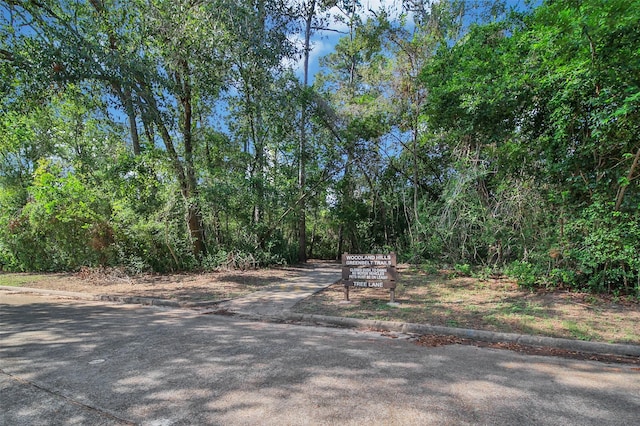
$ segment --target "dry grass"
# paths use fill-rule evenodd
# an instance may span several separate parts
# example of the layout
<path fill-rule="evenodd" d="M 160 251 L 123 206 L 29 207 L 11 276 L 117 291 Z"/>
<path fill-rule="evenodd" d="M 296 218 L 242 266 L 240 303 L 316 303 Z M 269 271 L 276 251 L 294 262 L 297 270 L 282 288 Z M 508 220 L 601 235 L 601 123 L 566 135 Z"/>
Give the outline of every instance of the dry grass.
<path fill-rule="evenodd" d="M 408 322 L 515 333 L 521 333 L 595 341 L 640 344 L 640 306 L 636 301 L 602 297 L 588 294 L 557 291 L 530 292 L 519 288 L 514 281 L 502 278 L 481 279 L 465 277 L 453 277 L 447 272 L 429 274 L 406 268 L 401 271 L 401 280 L 396 291 L 396 301 L 400 306 L 389 306 L 389 290 L 359 289 L 350 291 L 350 303 L 345 305 L 343 286 L 336 284 L 295 306 L 297 312 L 349 317 Z"/>
<path fill-rule="evenodd" d="M 550 336 L 585 340 L 640 344 L 640 305 L 636 301 L 563 291 L 547 292 L 530 292 L 519 288 L 513 281 L 501 278 L 481 279 L 465 277 L 453 277 L 447 272 L 431 274 L 400 267 L 401 280 L 396 291 L 397 307 L 387 305 L 390 291 L 382 289 L 351 289 L 350 294 L 351 304 L 344 304 L 343 286 L 336 284 L 296 305 L 294 311 L 326 315 L 387 320 Z M 182 301 L 212 301 L 238 297 L 283 281 L 301 272 L 293 268 L 270 269 L 191 274 L 151 275 L 129 276 L 118 270 L 86 270 L 76 274 L 16 274 L 0 273 L 0 285 L 9 285 L 88 293 L 160 298 Z"/>
<path fill-rule="evenodd" d="M 281 281 L 295 273 L 287 268 L 267 269 L 240 271 L 226 271 L 195 274 L 143 274 L 130 276 L 118 269 L 101 269 L 84 269 L 77 273 L 69 274 L 22 274 L 4 273 L 0 274 L 0 285 L 6 285 L 95 294 L 106 294 L 116 296 L 133 296 L 192 302 L 221 300 L 239 297 Z"/>

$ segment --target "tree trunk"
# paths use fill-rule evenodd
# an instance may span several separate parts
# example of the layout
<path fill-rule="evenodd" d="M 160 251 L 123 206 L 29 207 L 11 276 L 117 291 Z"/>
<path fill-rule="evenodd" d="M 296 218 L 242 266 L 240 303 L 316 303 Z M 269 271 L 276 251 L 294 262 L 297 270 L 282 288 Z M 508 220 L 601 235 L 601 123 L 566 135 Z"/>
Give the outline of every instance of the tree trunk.
<path fill-rule="evenodd" d="M 186 183 L 183 193 L 187 207 L 187 221 L 190 235 L 192 242 L 192 252 L 197 259 L 206 254 L 205 237 L 202 215 L 197 203 L 197 197 L 198 193 L 193 154 L 193 147 L 192 124 L 193 119 L 192 108 L 192 96 L 189 65 L 184 59 L 181 63 L 181 75 L 177 73 L 176 78 L 177 82 L 181 84 L 182 90 L 180 101 L 182 105 L 182 128 L 184 148 L 184 159 L 186 171 Z"/>
<path fill-rule="evenodd" d="M 122 85 L 117 82 L 112 82 L 112 87 L 120 99 L 121 103 L 124 108 L 129 120 L 129 125 L 134 155 L 139 155 L 141 151 L 140 148 L 139 135 L 137 127 L 135 110 L 133 104 L 131 90 L 126 88 L 123 90 Z M 102 1 L 94 0 L 89 0 L 98 15 L 104 17 L 105 8 Z M 112 29 L 108 31 L 109 36 L 110 48 L 113 52 L 118 52 L 118 44 L 116 36 Z"/>
<path fill-rule="evenodd" d="M 629 185 L 633 178 L 637 167 L 640 162 L 640 149 L 639 147 L 634 157 L 634 160 L 630 169 L 626 177 L 626 182 L 619 187 L 616 199 L 615 210 L 618 211 L 622 205 L 627 186 Z"/>
<path fill-rule="evenodd" d="M 306 248 L 306 203 L 304 199 L 304 194 L 306 182 L 306 153 L 307 137 L 306 133 L 307 121 L 306 101 L 302 106 L 299 149 L 299 170 L 298 177 L 299 193 L 301 201 L 299 205 L 298 224 L 298 234 L 299 238 L 298 245 L 298 260 L 305 263 L 307 259 Z M 304 63 L 304 69 L 303 86 L 305 90 L 308 86 L 309 74 L 310 39 L 312 31 L 312 25 L 316 7 L 316 0 L 311 0 L 308 6 L 305 24 Z"/>
<path fill-rule="evenodd" d="M 132 143 L 133 151 L 136 156 L 140 155 L 141 151 L 135 111 L 131 97 L 132 95 L 130 90 L 124 90 L 123 96 L 124 106 L 128 117 L 129 123 L 130 132 Z"/>
<path fill-rule="evenodd" d="M 161 116 L 154 96 L 143 81 L 139 81 L 140 88 L 139 92 L 147 105 L 149 114 L 158 130 L 177 176 L 181 194 L 185 202 L 186 220 L 192 242 L 192 252 L 197 258 L 206 253 L 206 249 L 204 240 L 205 236 L 202 215 L 196 203 L 197 195 L 197 189 L 193 159 L 191 124 L 192 119 L 191 104 L 191 91 L 189 83 L 183 87 L 183 92 L 180 99 L 183 108 L 181 124 L 185 148 L 184 159 L 184 165 L 177 152 L 171 136 Z"/>

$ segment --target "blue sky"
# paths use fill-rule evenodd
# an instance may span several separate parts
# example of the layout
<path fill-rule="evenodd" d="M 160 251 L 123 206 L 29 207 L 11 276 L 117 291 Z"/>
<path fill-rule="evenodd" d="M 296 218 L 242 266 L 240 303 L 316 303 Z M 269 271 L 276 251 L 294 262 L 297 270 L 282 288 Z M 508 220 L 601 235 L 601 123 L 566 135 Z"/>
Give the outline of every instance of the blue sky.
<path fill-rule="evenodd" d="M 333 31 L 317 32 L 312 39 L 312 49 L 310 55 L 310 66 L 311 84 L 313 81 L 313 77 L 320 70 L 319 62 L 322 57 L 332 52 L 340 37 L 345 36 L 335 31 L 347 32 L 348 28 L 345 23 L 336 22 L 332 19 L 331 27 Z M 364 21 L 372 15 L 369 11 L 378 11 L 383 6 L 392 18 L 398 18 L 403 11 L 402 6 L 402 0 L 362 0 L 363 10 L 359 17 Z M 526 0 L 507 0 L 507 8 L 513 7 L 518 9 L 522 9 L 526 8 Z M 302 59 L 298 63 L 293 64 L 297 74 L 302 80 Z M 335 7 L 327 12 L 332 17 L 341 14 L 339 9 Z M 302 47 L 302 35 L 297 35 L 294 40 Z M 537 6 L 542 3 L 542 0 L 534 0 L 532 3 Z"/>
<path fill-rule="evenodd" d="M 339 31 L 343 33 L 349 32 L 346 24 L 335 21 L 334 17 L 342 14 L 338 8 L 334 7 L 327 12 L 330 17 L 330 27 L 333 31 L 323 31 L 315 33 L 312 39 L 312 49 L 310 53 L 310 64 L 311 84 L 313 81 L 313 77 L 318 71 L 320 58 L 332 52 L 339 39 L 345 35 L 335 31 Z M 363 13 L 359 14 L 364 22 L 371 14 L 368 10 L 378 11 L 382 6 L 396 9 L 399 15 L 401 8 L 401 0 L 362 0 L 363 8 Z M 302 79 L 303 65 L 302 60 L 293 66 L 298 76 Z M 294 41 L 301 47 L 303 44 L 303 37 L 301 33 L 294 37 Z"/>

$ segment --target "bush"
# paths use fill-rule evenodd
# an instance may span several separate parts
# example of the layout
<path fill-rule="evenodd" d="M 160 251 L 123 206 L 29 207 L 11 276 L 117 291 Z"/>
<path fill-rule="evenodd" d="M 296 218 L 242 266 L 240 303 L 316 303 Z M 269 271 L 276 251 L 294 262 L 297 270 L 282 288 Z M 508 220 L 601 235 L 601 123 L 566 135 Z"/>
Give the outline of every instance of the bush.
<path fill-rule="evenodd" d="M 1 236 L 3 257 L 8 269 L 46 271 L 73 270 L 83 266 L 104 266 L 112 261 L 111 247 L 113 240 L 113 233 L 109 224 L 110 208 L 109 201 L 100 193 L 87 187 L 75 175 L 63 171 L 61 166 L 42 160 L 34 173 L 33 183 L 29 188 L 29 199 L 22 209 L 5 218 L 7 225 Z"/>
<path fill-rule="evenodd" d="M 516 260 L 518 261 L 511 262 L 504 270 L 504 274 L 511 278 L 516 279 L 519 286 L 530 290 L 535 288 L 541 280 L 539 278 L 541 275 L 539 271 L 532 263 Z"/>
<path fill-rule="evenodd" d="M 583 211 L 580 217 L 570 223 L 568 227 L 568 234 L 571 244 L 566 265 L 575 271 L 575 285 L 592 292 L 623 293 L 640 292 L 640 215 L 637 211 L 630 213 L 615 211 L 612 203 L 595 202 Z"/>
<path fill-rule="evenodd" d="M 467 264 L 455 264 L 454 268 L 456 275 L 461 276 L 467 277 L 471 276 L 472 272 L 472 268 L 471 265 Z"/>

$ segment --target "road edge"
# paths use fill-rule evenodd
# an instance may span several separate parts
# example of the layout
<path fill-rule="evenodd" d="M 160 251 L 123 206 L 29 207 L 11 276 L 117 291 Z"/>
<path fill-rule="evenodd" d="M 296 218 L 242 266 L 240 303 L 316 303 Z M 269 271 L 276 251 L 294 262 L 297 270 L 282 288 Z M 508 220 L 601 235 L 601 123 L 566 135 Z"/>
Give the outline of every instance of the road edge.
<path fill-rule="evenodd" d="M 307 314 L 288 312 L 281 319 L 288 321 L 318 325 L 351 328 L 373 329 L 383 331 L 422 335 L 428 334 L 443 335 L 449 335 L 479 341 L 495 343 L 501 342 L 543 347 L 547 347 L 595 354 L 640 357 L 640 345 L 597 342 L 584 341 L 550 337 L 511 333 L 506 333 L 423 324 L 389 321 L 327 316 L 312 314 Z"/>
<path fill-rule="evenodd" d="M 361 329 L 370 329 L 419 335 L 429 334 L 448 335 L 479 341 L 495 343 L 501 342 L 543 347 L 547 347 L 595 354 L 640 357 L 640 345 L 584 341 L 560 338 L 522 334 L 497 332 L 423 324 L 391 321 L 375 320 L 297 313 L 287 310 L 276 316 L 264 316 L 247 313 L 237 313 L 240 317 L 251 320 L 275 322 L 292 322 L 311 325 Z M 162 299 L 131 296 L 116 296 L 100 294 L 91 294 L 53 290 L 22 287 L 0 286 L 0 291 L 26 293 L 36 293 L 72 299 L 99 301 L 182 308 L 197 308 L 215 306 L 227 300 L 200 302 L 181 302 Z"/>

